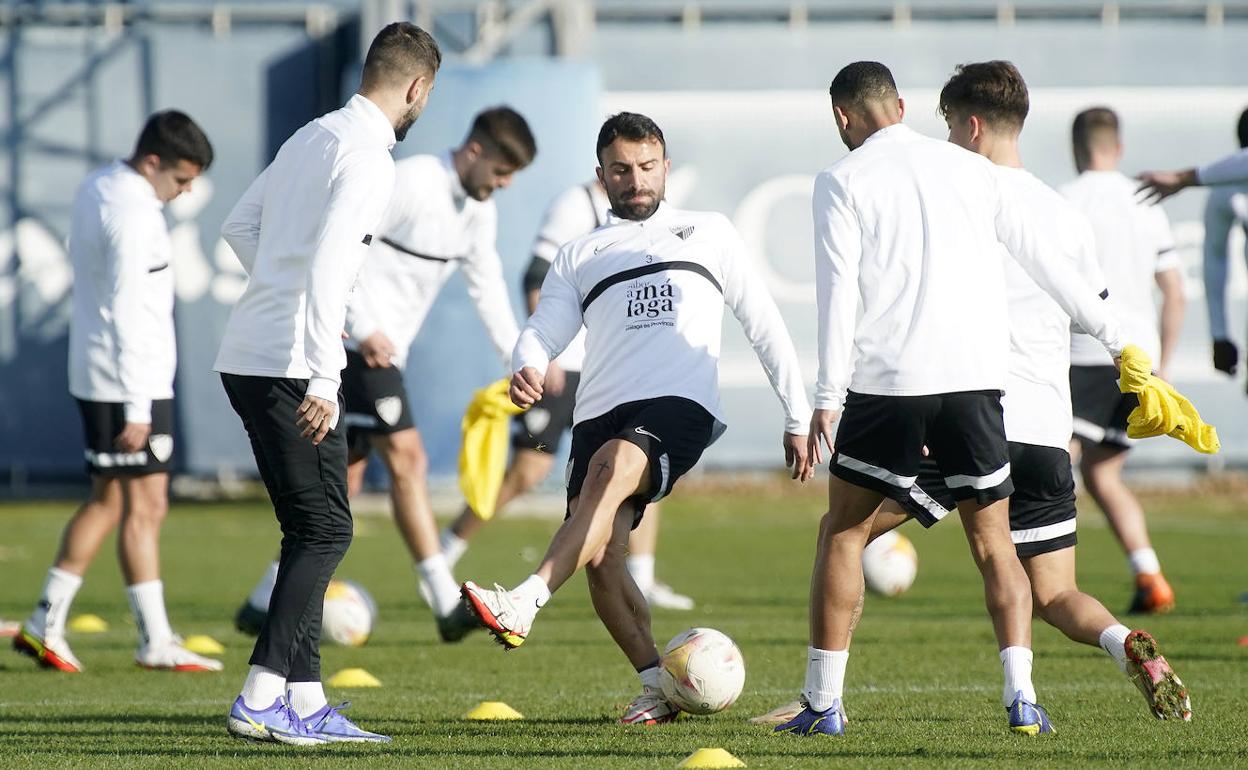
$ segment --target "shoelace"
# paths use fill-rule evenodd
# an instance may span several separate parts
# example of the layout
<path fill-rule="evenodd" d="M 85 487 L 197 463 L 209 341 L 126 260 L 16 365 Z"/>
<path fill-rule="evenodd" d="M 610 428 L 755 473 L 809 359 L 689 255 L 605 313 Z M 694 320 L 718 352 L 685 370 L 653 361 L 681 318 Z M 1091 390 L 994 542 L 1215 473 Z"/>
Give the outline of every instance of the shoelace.
<path fill-rule="evenodd" d="M 307 735 L 311 734 L 311 728 L 297 713 L 287 702 L 283 701 L 279 709 L 279 713 L 285 718 L 292 732 Z"/>
<path fill-rule="evenodd" d="M 318 730 L 328 723 L 335 716 L 349 722 L 341 713 L 351 707 L 351 702 L 345 701 L 335 706 L 329 706 L 324 716 L 317 722 L 316 727 Z"/>
<path fill-rule="evenodd" d="M 495 583 L 494 588 L 498 597 L 500 609 L 499 616 L 506 612 L 510 612 L 513 616 L 518 616 L 519 613 L 507 590 L 499 584 Z"/>

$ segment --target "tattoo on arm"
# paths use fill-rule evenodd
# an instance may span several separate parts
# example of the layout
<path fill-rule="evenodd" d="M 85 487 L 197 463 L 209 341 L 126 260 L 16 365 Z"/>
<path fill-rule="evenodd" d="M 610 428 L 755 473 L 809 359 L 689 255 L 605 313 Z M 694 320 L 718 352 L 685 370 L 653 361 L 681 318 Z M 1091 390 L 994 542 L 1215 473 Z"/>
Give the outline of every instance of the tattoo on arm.
<path fill-rule="evenodd" d="M 601 478 L 604 472 L 610 471 L 610 466 L 608 462 L 604 461 L 596 465 L 597 471 L 596 478 Z"/>

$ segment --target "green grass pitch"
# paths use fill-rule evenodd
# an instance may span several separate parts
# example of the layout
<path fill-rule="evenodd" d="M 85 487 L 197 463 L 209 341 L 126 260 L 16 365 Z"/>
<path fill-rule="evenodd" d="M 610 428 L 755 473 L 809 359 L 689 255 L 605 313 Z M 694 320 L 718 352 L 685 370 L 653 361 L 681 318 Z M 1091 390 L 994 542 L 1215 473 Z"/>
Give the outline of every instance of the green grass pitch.
<path fill-rule="evenodd" d="M 1248 765 L 1248 648 L 1236 644 L 1248 631 L 1248 613 L 1237 597 L 1248 588 L 1248 525 L 1237 515 L 1244 502 L 1196 497 L 1148 501 L 1157 548 L 1179 598 L 1176 613 L 1136 622 L 1154 633 L 1192 693 L 1195 717 L 1191 724 L 1157 722 L 1147 715 L 1142 699 L 1102 651 L 1073 644 L 1045 625 L 1035 626 L 1036 684 L 1059 732 L 1033 739 L 1009 734 L 1000 702 L 1000 668 L 979 585 L 958 524 L 950 521 L 928 533 L 906 526 L 921 555 L 917 584 L 900 599 L 869 598 L 853 647 L 847 684 L 848 735 L 836 741 L 774 736 L 744 720 L 794 696 L 804 676 L 807 588 L 822 486 L 799 493 L 687 486 L 667 506 L 659 559 L 659 576 L 700 601 L 693 613 L 656 612 L 653 629 L 661 643 L 691 625 L 715 626 L 737 640 L 748 664 L 745 693 L 726 713 L 655 728 L 622 728 L 613 721 L 637 688 L 636 677 L 592 613 L 582 578 L 576 576 L 542 613 L 526 646 L 506 654 L 481 633 L 458 645 L 442 645 L 415 589 L 415 576 L 388 518 L 360 518 L 354 544 L 338 574 L 362 582 L 380 602 L 380 622 L 369 645 L 356 649 L 325 646 L 325 673 L 362 666 L 383 681 L 383 689 L 328 692 L 332 701 L 353 700 L 350 714 L 365 727 L 395 736 L 389 746 L 341 746 L 299 751 L 232 740 L 224 730 L 224 714 L 244 675 L 251 641 L 232 630 L 231 614 L 276 548 L 276 525 L 266 504 L 175 505 L 162 538 L 166 589 L 173 626 L 183 634 L 209 633 L 227 646 L 223 675 L 167 674 L 137 670 L 132 661 L 134 635 L 113 554 L 101 553 L 73 609 L 99 614 L 112 624 L 109 633 L 70 636 L 89 672 L 75 677 L 37 670 L 27 658 L 0 650 L 0 767 L 242 767 L 599 768 L 670 768 L 700 746 L 722 746 L 755 768 L 847 766 L 1033 766 L 1202 767 Z M 39 503 L 0 506 L 0 618 L 21 619 L 28 613 L 71 506 Z M 504 519 L 485 531 L 457 569 L 458 578 L 512 584 L 530 572 L 555 525 L 552 521 Z M 1079 578 L 1115 612 L 1129 602 L 1125 562 L 1095 509 L 1082 515 Z M 526 715 L 520 723 L 465 722 L 458 717 L 481 700 L 503 700 Z"/>

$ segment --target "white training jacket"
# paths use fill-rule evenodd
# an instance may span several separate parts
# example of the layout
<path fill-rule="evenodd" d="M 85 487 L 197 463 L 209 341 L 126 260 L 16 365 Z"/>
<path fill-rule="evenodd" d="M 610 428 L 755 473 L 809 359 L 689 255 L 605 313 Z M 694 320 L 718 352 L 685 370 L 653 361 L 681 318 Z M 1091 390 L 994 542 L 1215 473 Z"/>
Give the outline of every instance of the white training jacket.
<path fill-rule="evenodd" d="M 90 401 L 123 403 L 127 423 L 151 423 L 151 401 L 172 398 L 176 364 L 176 349 L 173 312 L 174 288 L 171 245 L 161 202 L 150 183 L 120 159 L 90 174 L 77 189 L 72 208 L 69 250 L 73 271 L 72 310 L 69 337 L 69 391 L 77 398 Z"/>
<path fill-rule="evenodd" d="M 606 222 L 610 205 L 605 192 L 595 180 L 569 188 L 555 198 L 546 212 L 532 250 L 533 257 L 552 263 L 562 245 L 590 232 Z M 585 348 L 585 332 L 581 331 L 554 362 L 566 371 L 580 372 L 584 366 Z"/>
<path fill-rule="evenodd" d="M 1010 351 L 1008 380 L 1002 402 L 1006 434 L 1009 441 L 1067 450 L 1074 429 L 1069 378 L 1071 327 L 1070 315 L 1032 279 L 1017 261 L 1005 260 L 1006 293 L 1009 316 Z M 1056 242 L 1045 258 L 1052 260 L 1067 260 L 1092 290 L 1107 292 L 1097 257 L 1092 225 L 1062 195 L 1024 169 L 995 166 L 1002 189 L 1017 197 L 1032 219 L 1043 224 Z"/>
<path fill-rule="evenodd" d="M 1243 149 L 1197 169 L 1196 176 L 1201 185 L 1213 185 L 1232 184 L 1248 182 L 1248 149 Z"/>
<path fill-rule="evenodd" d="M 1098 259 L 1109 291 L 1109 303 L 1121 323 L 1124 338 L 1139 346 L 1156 362 L 1160 361 L 1161 344 L 1159 328 L 1160 321 L 1155 295 L 1157 274 L 1181 267 L 1168 219 L 1162 207 L 1143 202 L 1136 196 L 1137 182 L 1117 171 L 1086 171 L 1060 187 L 1060 191 L 1090 222 L 1095 236 Z M 1112 366 L 1112 358 L 1096 340 L 1084 334 L 1074 333 L 1071 343 L 1071 364 L 1079 366 Z"/>
<path fill-rule="evenodd" d="M 1213 340 L 1232 339 L 1228 327 L 1226 311 L 1226 298 L 1229 276 L 1229 239 L 1233 226 L 1248 224 L 1248 185 L 1221 185 L 1210 189 L 1204 211 L 1203 273 L 1210 335 Z"/>
<path fill-rule="evenodd" d="M 347 348 L 354 350 L 376 330 L 385 334 L 397 350 L 391 362 L 401 370 L 405 367 L 410 348 L 443 286 L 458 268 L 467 282 L 468 292 L 504 366 L 508 363 L 518 332 L 497 249 L 497 210 L 493 200 L 477 201 L 466 194 L 448 151 L 440 155 L 417 155 L 395 163 L 396 183 L 391 201 L 350 300 L 346 318 Z"/>
<path fill-rule="evenodd" d="M 742 239 L 727 218 L 717 213 L 684 211 L 662 203 L 649 219 L 634 222 L 611 215 L 604 226 L 561 247 L 543 284 L 538 307 L 521 332 L 511 363 L 514 371 L 530 366 L 542 373 L 584 325 L 587 331 L 585 364 L 576 395 L 574 424 L 597 417 L 624 403 L 666 396 L 684 397 L 700 404 L 721 423 L 725 423 L 717 386 L 724 306 L 733 312 L 755 350 L 785 413 L 785 432 L 804 435 L 811 415 L 794 347 L 777 307 L 751 264 Z"/>
<path fill-rule="evenodd" d="M 1025 202 L 1001 186 L 992 162 L 953 144 L 920 135 L 900 123 L 877 131 L 860 146 L 816 177 L 813 199 L 820 369 L 815 394 L 815 408 L 840 410 L 849 389 L 865 394 L 899 396 L 1006 389 L 1009 358 L 1009 331 L 1002 243 L 1026 271 L 1083 328 L 1094 332 L 1105 346 L 1119 353 L 1122 345 L 1115 320 L 1066 259 L 1053 259 L 1049 226 L 1028 215 Z"/>
<path fill-rule="evenodd" d="M 273 161 L 250 186 L 222 225 L 222 233 L 250 277 L 247 286 L 231 312 L 214 368 L 221 373 L 310 380 L 305 394 L 336 403 L 345 356 L 342 337 L 348 297 L 394 188 L 394 163 L 389 151 L 396 141 L 393 127 L 377 105 L 357 93 L 342 108 L 307 123 L 284 143 Z"/>

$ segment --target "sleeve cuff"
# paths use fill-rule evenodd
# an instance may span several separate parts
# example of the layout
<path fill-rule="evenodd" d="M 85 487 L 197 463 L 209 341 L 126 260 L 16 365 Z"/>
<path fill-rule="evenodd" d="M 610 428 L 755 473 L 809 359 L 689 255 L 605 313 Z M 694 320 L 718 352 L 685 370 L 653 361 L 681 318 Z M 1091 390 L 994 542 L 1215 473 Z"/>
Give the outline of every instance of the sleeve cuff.
<path fill-rule="evenodd" d="M 151 400 L 128 400 L 124 402 L 124 418 L 127 423 L 146 424 L 151 424 Z"/>
<path fill-rule="evenodd" d="M 836 411 L 842 410 L 844 398 L 839 396 L 827 395 L 825 396 L 816 396 L 813 406 L 815 410 Z"/>
<path fill-rule="evenodd" d="M 305 392 L 305 396 L 312 396 L 334 403 L 334 411 L 331 420 L 331 429 L 336 429 L 339 418 L 338 400 L 339 382 L 325 377 L 314 376 L 310 378 L 308 386 Z"/>

